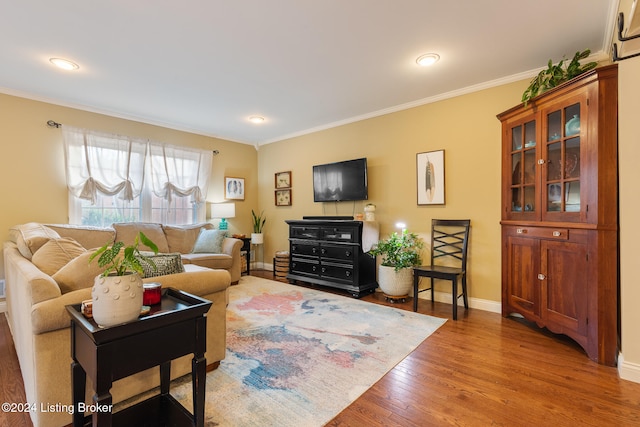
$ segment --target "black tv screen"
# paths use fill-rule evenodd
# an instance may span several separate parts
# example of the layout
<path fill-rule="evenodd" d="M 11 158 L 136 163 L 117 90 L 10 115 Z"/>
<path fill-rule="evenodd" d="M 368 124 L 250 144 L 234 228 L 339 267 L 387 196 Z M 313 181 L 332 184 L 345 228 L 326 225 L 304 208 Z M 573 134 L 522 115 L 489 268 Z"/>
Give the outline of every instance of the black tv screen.
<path fill-rule="evenodd" d="M 313 166 L 313 178 L 314 202 L 345 201 L 365 200 L 368 199 L 367 167 L 367 162 L 366 158 L 362 158 L 352 160 Z"/>

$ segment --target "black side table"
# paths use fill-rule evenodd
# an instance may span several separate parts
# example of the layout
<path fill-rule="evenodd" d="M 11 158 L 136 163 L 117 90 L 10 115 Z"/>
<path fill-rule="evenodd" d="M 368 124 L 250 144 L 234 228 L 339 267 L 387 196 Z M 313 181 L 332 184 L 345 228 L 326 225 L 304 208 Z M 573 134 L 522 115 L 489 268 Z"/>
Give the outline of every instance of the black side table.
<path fill-rule="evenodd" d="M 246 260 L 246 264 L 247 268 L 245 273 L 246 275 L 250 275 L 251 250 L 251 238 L 249 237 L 244 237 L 239 239 L 243 241 L 243 245 L 240 252 L 244 252 L 244 255 Z"/>
<path fill-rule="evenodd" d="M 104 328 L 98 327 L 94 321 L 83 316 L 79 304 L 65 306 L 71 317 L 72 387 L 74 410 L 73 426 L 77 427 L 87 425 L 92 421 L 92 426 L 130 425 L 151 426 L 160 425 L 183 426 L 204 426 L 204 413 L 206 370 L 206 316 L 212 302 L 172 288 L 163 289 L 161 303 L 153 306 L 149 314 L 130 323 Z M 112 413 L 112 398 L 110 390 L 114 381 L 155 366 L 160 366 L 160 394 L 116 413 Z M 193 416 L 169 393 L 171 360 L 193 352 L 194 357 L 192 362 Z M 93 415 L 84 417 L 84 400 L 87 374 L 91 379 L 95 389 L 92 405 Z"/>

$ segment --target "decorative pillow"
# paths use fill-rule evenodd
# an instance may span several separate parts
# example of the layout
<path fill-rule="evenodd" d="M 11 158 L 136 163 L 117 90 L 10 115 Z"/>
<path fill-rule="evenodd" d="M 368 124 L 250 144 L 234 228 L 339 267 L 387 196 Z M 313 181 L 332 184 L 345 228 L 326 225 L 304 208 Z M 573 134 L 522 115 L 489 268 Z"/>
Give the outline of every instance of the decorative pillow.
<path fill-rule="evenodd" d="M 202 229 L 195 243 L 192 253 L 222 253 L 222 244 L 224 240 L 227 236 L 227 232 L 222 230 L 210 230 Z"/>
<path fill-rule="evenodd" d="M 30 260 L 35 252 L 50 239 L 54 239 L 62 237 L 58 233 L 39 223 L 32 222 L 13 227 L 10 231 L 10 236 L 17 246 L 22 256 Z"/>
<path fill-rule="evenodd" d="M 86 252 L 86 249 L 75 240 L 70 238 L 61 238 L 59 239 L 51 239 L 41 247 L 33 254 L 32 263 L 42 271 L 49 275 L 53 275 L 72 260 Z"/>
<path fill-rule="evenodd" d="M 166 238 L 161 224 L 151 223 L 131 222 L 133 223 L 115 223 L 112 225 L 116 232 L 116 237 L 115 241 L 122 241 L 127 246 L 133 244 L 136 237 L 141 230 L 148 238 L 156 244 L 160 253 L 168 253 L 169 250 Z M 142 250 L 149 250 L 149 248 L 141 244 L 139 248 Z"/>
<path fill-rule="evenodd" d="M 144 256 L 152 261 L 155 264 L 156 268 L 155 270 L 152 265 L 143 258 L 137 257 L 143 269 L 143 273 L 142 278 L 154 277 L 184 272 L 185 270 L 179 253 L 159 254 L 155 254 L 151 253 L 143 253 Z"/>
<path fill-rule="evenodd" d="M 51 277 L 58 283 L 62 294 L 81 289 L 93 286 L 95 277 L 99 276 L 104 270 L 104 268 L 99 267 L 96 259 L 89 263 L 89 258 L 94 251 L 87 251 L 72 260 Z"/>
<path fill-rule="evenodd" d="M 200 224 L 179 226 L 171 225 L 163 225 L 163 229 L 167 240 L 170 253 L 176 253 L 177 252 L 183 254 L 191 253 L 201 229 L 212 229 L 213 225 L 209 223 L 202 223 Z"/>

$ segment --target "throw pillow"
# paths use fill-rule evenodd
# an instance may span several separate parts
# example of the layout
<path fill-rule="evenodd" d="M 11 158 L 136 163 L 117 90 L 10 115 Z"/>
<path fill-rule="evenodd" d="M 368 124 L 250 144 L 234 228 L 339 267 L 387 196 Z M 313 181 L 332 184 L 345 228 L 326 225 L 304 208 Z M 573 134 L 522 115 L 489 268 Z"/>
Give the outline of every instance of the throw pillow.
<path fill-rule="evenodd" d="M 115 223 L 111 226 L 116 230 L 116 236 L 115 241 L 121 241 L 126 245 L 132 245 L 136 237 L 141 230 L 150 240 L 156 244 L 160 253 L 168 253 L 169 251 L 168 244 L 161 224 L 151 223 L 133 222 L 131 223 Z M 140 250 L 149 250 L 151 249 L 142 244 L 140 246 Z"/>
<path fill-rule="evenodd" d="M 220 230 L 210 230 L 202 229 L 195 243 L 192 253 L 222 253 L 222 244 L 224 240 L 227 236 L 227 232 Z"/>
<path fill-rule="evenodd" d="M 28 259 L 31 260 L 34 253 L 44 244 L 51 239 L 61 237 L 58 233 L 43 225 L 38 223 L 29 223 L 13 227 L 10 231 L 10 235 L 12 239 L 17 245 L 18 249 L 23 256 Z"/>
<path fill-rule="evenodd" d="M 42 271 L 49 275 L 53 275 L 72 260 L 86 252 L 86 249 L 79 244 L 76 240 L 69 238 L 62 238 L 58 239 L 51 239 L 41 247 L 33 254 L 32 263 Z"/>
<path fill-rule="evenodd" d="M 163 225 L 163 228 L 169 248 L 168 252 L 173 253 L 179 253 L 186 254 L 191 253 L 201 229 L 212 229 L 213 225 L 209 223 L 199 223 L 201 224 L 179 226 L 175 225 Z"/>
<path fill-rule="evenodd" d="M 143 258 L 137 257 L 143 269 L 143 273 L 142 278 L 161 276 L 184 272 L 185 270 L 179 253 L 159 254 L 155 254 L 151 253 L 142 253 L 146 258 L 151 260 L 155 264 L 156 268 L 154 269 L 152 265 Z"/>
<path fill-rule="evenodd" d="M 87 251 L 72 260 L 51 277 L 58 283 L 62 294 L 81 289 L 93 286 L 95 277 L 101 275 L 105 268 L 99 267 L 96 259 L 89 263 L 89 258 L 94 251 Z"/>

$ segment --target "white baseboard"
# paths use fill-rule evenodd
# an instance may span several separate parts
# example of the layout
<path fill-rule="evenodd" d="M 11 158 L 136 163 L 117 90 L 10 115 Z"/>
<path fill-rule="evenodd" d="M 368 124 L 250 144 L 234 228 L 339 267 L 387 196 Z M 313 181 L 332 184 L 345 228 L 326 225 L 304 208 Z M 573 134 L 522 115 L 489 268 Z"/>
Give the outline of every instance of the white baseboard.
<path fill-rule="evenodd" d="M 640 383 L 640 364 L 633 363 L 624 361 L 623 353 L 619 353 L 618 358 L 618 371 L 620 378 L 630 381 Z"/>
<path fill-rule="evenodd" d="M 468 299 L 470 309 L 471 308 L 492 312 L 499 314 L 502 313 L 502 309 L 501 302 L 470 297 Z M 451 293 L 436 291 L 434 294 L 434 301 L 451 304 L 453 298 Z M 426 291 L 418 295 L 420 299 L 430 300 L 430 291 Z M 462 298 L 458 298 L 458 306 L 464 306 Z"/>

